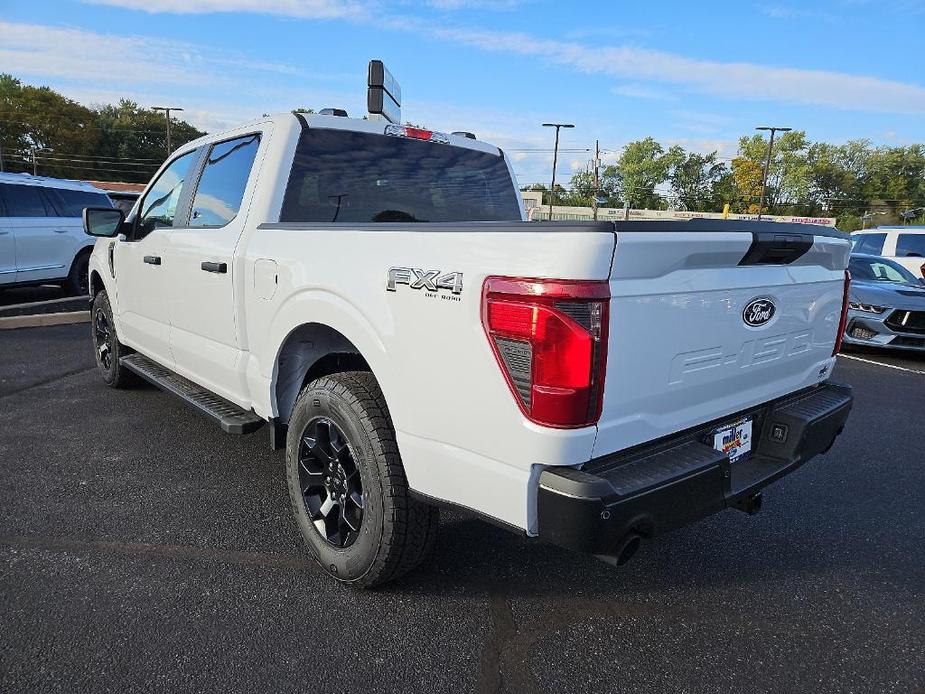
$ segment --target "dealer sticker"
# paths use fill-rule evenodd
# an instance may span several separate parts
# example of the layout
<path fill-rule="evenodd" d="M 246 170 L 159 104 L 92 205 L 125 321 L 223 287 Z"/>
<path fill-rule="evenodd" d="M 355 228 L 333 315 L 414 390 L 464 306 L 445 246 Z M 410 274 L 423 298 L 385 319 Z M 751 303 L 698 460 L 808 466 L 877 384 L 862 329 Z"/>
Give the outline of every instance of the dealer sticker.
<path fill-rule="evenodd" d="M 752 420 L 749 416 L 732 424 L 718 429 L 714 432 L 713 443 L 715 449 L 727 455 L 730 461 L 734 463 L 747 455 L 751 450 L 752 428 Z"/>

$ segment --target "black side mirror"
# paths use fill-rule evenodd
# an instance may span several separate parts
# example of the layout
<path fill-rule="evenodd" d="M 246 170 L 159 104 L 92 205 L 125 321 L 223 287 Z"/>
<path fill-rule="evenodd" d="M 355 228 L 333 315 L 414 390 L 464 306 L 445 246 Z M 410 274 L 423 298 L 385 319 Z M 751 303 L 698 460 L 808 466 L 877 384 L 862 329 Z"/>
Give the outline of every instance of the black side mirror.
<path fill-rule="evenodd" d="M 100 237 L 113 237 L 118 234 L 125 220 L 125 212 L 117 208 L 90 207 L 84 209 L 82 215 L 85 233 L 91 236 Z"/>

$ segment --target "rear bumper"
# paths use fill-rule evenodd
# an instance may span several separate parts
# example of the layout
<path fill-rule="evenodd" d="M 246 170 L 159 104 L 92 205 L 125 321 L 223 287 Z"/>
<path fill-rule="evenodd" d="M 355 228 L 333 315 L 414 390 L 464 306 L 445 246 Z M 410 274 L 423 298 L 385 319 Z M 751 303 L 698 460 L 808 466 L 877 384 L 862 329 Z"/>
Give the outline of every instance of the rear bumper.
<path fill-rule="evenodd" d="M 571 549 L 609 556 L 631 532 L 651 537 L 742 502 L 820 453 L 827 451 L 843 428 L 854 400 L 849 386 L 829 382 L 654 442 L 590 461 L 581 468 L 549 468 L 540 473 L 538 497 L 538 529 L 540 538 Z M 752 453 L 750 458 L 731 464 L 726 455 L 713 449 L 709 442 L 714 429 L 745 416 L 753 417 Z"/>

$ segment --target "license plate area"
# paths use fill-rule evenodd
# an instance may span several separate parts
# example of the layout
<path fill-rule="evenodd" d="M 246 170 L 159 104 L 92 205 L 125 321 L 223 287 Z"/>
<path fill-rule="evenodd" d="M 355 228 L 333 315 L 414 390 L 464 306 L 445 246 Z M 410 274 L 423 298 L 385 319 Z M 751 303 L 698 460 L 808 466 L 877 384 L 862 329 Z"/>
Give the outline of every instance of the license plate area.
<path fill-rule="evenodd" d="M 714 449 L 728 455 L 731 463 L 741 462 L 749 457 L 752 451 L 753 427 L 753 417 L 745 416 L 733 422 L 717 428 L 712 433 L 712 444 Z"/>

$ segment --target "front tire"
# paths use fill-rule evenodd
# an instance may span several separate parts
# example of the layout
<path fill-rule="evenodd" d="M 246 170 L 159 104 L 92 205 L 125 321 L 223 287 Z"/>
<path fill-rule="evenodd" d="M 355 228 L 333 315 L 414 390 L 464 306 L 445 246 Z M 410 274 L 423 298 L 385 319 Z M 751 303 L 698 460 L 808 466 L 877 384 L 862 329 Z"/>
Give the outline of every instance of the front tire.
<path fill-rule="evenodd" d="M 434 545 L 438 523 L 438 510 L 411 497 L 396 443 L 391 420 L 380 389 L 373 375 L 367 372 L 346 372 L 320 378 L 305 386 L 294 407 L 288 428 L 286 453 L 288 486 L 296 520 L 311 555 L 328 574 L 339 581 L 373 588 L 396 579 L 415 568 L 425 559 Z"/>
<path fill-rule="evenodd" d="M 128 349 L 119 342 L 108 296 L 105 290 L 101 290 L 95 297 L 91 310 L 91 334 L 97 366 L 104 381 L 111 388 L 126 388 L 138 383 L 138 377 L 123 366 L 120 362 L 121 357 L 126 355 Z"/>

